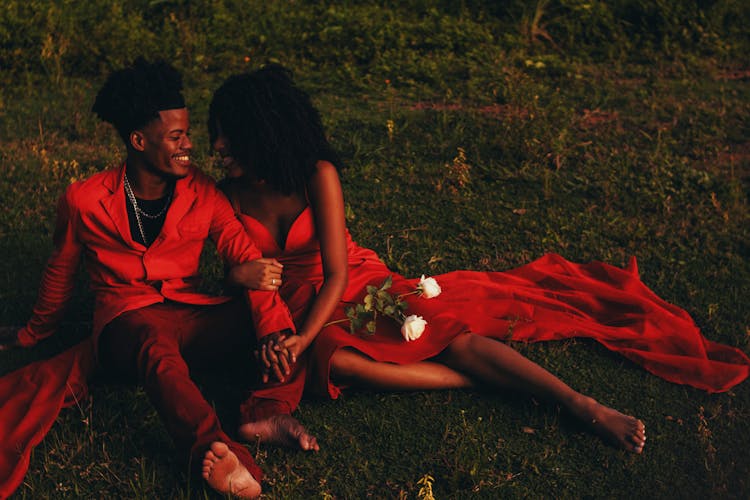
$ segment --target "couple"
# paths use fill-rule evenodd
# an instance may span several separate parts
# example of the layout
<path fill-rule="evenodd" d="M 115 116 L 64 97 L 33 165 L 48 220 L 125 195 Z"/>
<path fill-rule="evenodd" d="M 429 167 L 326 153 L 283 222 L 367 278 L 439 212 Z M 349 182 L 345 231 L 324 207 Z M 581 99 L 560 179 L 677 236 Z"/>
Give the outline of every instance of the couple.
<path fill-rule="evenodd" d="M 338 158 L 327 142 L 317 111 L 283 68 L 274 66 L 230 78 L 214 93 L 208 118 L 211 141 L 227 172 L 220 192 L 210 179 L 191 167 L 188 117 L 177 72 L 163 63 L 139 62 L 112 75 L 98 94 L 93 111 L 116 128 L 128 148 L 125 164 L 70 186 L 59 202 L 54 252 L 47 266 L 32 319 L 9 343 L 28 346 L 53 333 L 72 288 L 72 278 L 81 255 L 85 254 L 96 298 L 91 353 L 103 369 L 141 382 L 177 445 L 211 487 L 222 493 L 250 499 L 260 495 L 261 472 L 247 450 L 223 432 L 214 412 L 189 377 L 188 366 L 222 360 L 237 350 L 257 350 L 264 383 L 241 405 L 240 439 L 292 444 L 308 450 L 318 449 L 317 441 L 291 416 L 305 388 L 337 397 L 342 387 L 361 386 L 384 389 L 428 389 L 485 385 L 528 392 L 564 406 L 603 439 L 625 450 L 641 453 L 646 439 L 643 423 L 584 396 L 498 340 L 547 340 L 583 336 L 593 338 L 667 380 L 723 392 L 748 377 L 750 361 L 742 351 L 705 340 L 685 312 L 659 299 L 640 282 L 634 264 L 626 271 L 600 263 L 577 265 L 551 254 L 523 267 L 503 273 L 459 271 L 437 277 L 443 292 L 432 299 L 412 293 L 419 283 L 390 272 L 372 251 L 356 246 L 346 230 Z M 424 334 L 407 342 L 394 321 L 380 319 L 373 335 L 351 335 L 344 321 L 346 305 L 362 302 L 368 285 L 378 286 L 391 275 L 393 293 L 403 296 L 411 312 L 428 320 Z M 228 266 L 227 280 L 243 291 L 232 297 L 208 297 L 194 291 L 200 252 L 206 237 L 211 237 Z M 84 354 L 75 361 L 89 370 L 93 364 Z"/>

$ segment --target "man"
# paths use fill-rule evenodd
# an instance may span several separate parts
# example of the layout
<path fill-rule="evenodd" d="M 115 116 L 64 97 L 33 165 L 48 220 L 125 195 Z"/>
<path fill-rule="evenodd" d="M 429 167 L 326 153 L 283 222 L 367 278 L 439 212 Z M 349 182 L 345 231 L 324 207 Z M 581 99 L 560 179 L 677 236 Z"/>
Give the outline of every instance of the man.
<path fill-rule="evenodd" d="M 196 290 L 200 254 L 205 240 L 210 236 L 220 254 L 231 266 L 246 263 L 262 257 L 211 178 L 192 167 L 190 160 L 189 116 L 181 93 L 182 79 L 175 69 L 163 62 L 150 63 L 140 58 L 133 66 L 113 73 L 99 92 L 92 111 L 114 126 L 124 142 L 128 153 L 123 165 L 70 185 L 59 201 L 54 239 L 55 247 L 44 272 L 39 295 L 31 320 L 6 345 L 30 346 L 55 332 L 73 288 L 76 269 L 83 254 L 96 298 L 93 325 L 94 351 L 102 368 L 141 382 L 180 451 L 185 453 L 213 489 L 242 498 L 254 498 L 260 495 L 261 471 L 246 448 L 231 440 L 221 429 L 217 416 L 189 376 L 188 363 L 220 361 L 239 347 L 248 347 L 254 329 L 259 338 L 276 336 L 281 332 L 295 331 L 292 319 L 277 290 L 281 275 L 273 272 L 257 280 L 264 290 L 247 291 L 252 320 L 245 300 L 206 296 Z M 269 266 L 257 265 L 256 273 L 268 272 Z"/>

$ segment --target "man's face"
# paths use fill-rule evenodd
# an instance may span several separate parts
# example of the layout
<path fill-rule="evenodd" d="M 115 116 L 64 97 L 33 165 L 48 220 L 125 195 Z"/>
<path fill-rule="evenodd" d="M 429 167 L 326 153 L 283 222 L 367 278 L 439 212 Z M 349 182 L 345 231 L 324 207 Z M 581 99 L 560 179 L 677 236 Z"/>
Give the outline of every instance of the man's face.
<path fill-rule="evenodd" d="M 153 173 L 161 177 L 174 179 L 185 177 L 189 171 L 192 144 L 189 137 L 189 114 L 186 108 L 159 111 L 159 118 L 152 121 L 141 129 L 144 160 L 147 168 Z"/>

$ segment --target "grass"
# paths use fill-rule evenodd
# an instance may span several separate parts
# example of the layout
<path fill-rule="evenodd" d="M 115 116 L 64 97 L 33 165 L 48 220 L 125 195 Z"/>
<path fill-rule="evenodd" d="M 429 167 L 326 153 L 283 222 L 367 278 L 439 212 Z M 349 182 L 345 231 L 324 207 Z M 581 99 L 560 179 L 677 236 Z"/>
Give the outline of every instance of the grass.
<path fill-rule="evenodd" d="M 572 2 L 512 3 L 504 10 L 489 3 L 466 1 L 461 8 L 439 2 L 415 2 L 408 7 L 342 2 L 326 9 L 302 3 L 287 13 L 281 4 L 252 5 L 261 20 L 221 18 L 230 1 L 187 8 L 180 2 L 149 2 L 149 21 L 128 17 L 131 30 L 163 28 L 166 42 L 159 53 L 143 35 L 143 52 L 170 56 L 185 74 L 199 165 L 214 173 L 204 126 L 209 97 L 225 75 L 273 58 L 291 66 L 320 109 L 332 140 L 347 162 L 344 177 L 348 223 L 355 240 L 374 249 L 398 272 L 413 276 L 459 269 L 500 270 L 516 267 L 551 251 L 576 261 L 603 260 L 619 266 L 636 254 L 644 281 L 662 297 L 688 310 L 708 338 L 750 350 L 750 199 L 750 92 L 747 69 L 736 57 L 749 43 L 730 21 L 748 18 L 739 3 L 717 2 L 713 10 L 648 9 L 637 2 L 612 2 L 610 7 Z M 494 391 L 455 391 L 384 394 L 352 391 L 337 401 L 305 400 L 297 415 L 319 438 L 322 450 L 314 456 L 281 449 L 252 448 L 268 476 L 264 491 L 268 498 L 418 498 L 429 474 L 435 498 L 560 497 L 746 497 L 750 492 L 750 392 L 748 382 L 716 396 L 663 381 L 589 341 L 573 340 L 516 347 L 576 388 L 647 422 L 649 441 L 642 457 L 611 449 L 582 430 L 556 408 L 520 395 Z M 115 134 L 87 111 L 107 69 L 119 65 L 119 51 L 101 49 L 110 59 L 89 60 L 103 43 L 95 34 L 85 43 L 61 23 L 54 35 L 68 41 L 39 60 L 47 25 L 40 21 L 26 35 L 28 44 L 1 45 L 0 59 L 14 63 L 0 91 L 0 200 L 0 324 L 22 324 L 29 316 L 50 244 L 56 198 L 68 183 L 116 163 L 122 153 Z M 187 475 L 152 407 L 140 389 L 95 383 L 89 401 L 64 413 L 32 457 L 30 471 L 15 498 L 213 498 L 211 494 Z M 83 274 L 61 332 L 35 349 L 3 353 L 0 374 L 47 356 L 87 335 L 93 302 Z M 240 389 L 225 372 L 200 376 L 229 430 L 233 427 Z M 209 251 L 203 267 L 214 281 L 221 269 Z M 228 38 L 200 23 L 223 21 Z M 8 8 L 0 17 L 2 29 L 13 29 Z M 129 12 L 137 2 L 112 2 Z M 110 30 L 112 37 L 127 37 L 122 27 Z M 76 21 L 80 10 L 58 18 Z"/>

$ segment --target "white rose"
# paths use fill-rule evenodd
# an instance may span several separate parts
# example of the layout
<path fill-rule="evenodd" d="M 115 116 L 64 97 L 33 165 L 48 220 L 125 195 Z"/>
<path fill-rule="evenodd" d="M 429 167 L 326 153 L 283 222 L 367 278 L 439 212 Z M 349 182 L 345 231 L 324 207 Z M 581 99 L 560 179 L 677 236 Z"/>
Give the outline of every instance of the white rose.
<path fill-rule="evenodd" d="M 431 277 L 427 278 L 423 275 L 422 275 L 418 285 L 418 289 L 420 289 L 422 293 L 420 294 L 424 297 L 428 299 L 433 298 L 437 296 L 442 292 L 441 288 L 435 279 Z"/>
<path fill-rule="evenodd" d="M 404 338 L 408 341 L 412 341 L 418 339 L 424 331 L 427 323 L 421 316 L 411 315 L 406 317 L 402 326 L 401 331 Z"/>

